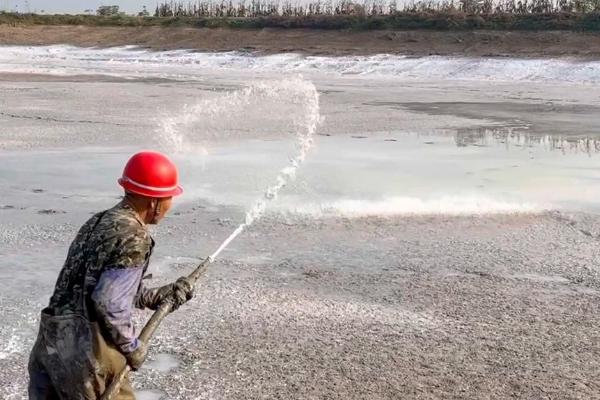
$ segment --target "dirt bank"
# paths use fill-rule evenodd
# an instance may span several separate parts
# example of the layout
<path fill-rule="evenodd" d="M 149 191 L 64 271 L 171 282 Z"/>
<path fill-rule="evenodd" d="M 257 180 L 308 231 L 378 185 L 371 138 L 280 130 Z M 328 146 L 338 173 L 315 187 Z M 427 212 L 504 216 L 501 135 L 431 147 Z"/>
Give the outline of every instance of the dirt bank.
<path fill-rule="evenodd" d="M 239 30 L 230 29 L 139 27 L 44 26 L 18 26 L 0 25 L 0 45 L 35 45 L 68 44 L 80 46 L 107 46 L 138 45 L 158 50 L 183 48 L 210 51 L 248 50 L 266 53 L 299 52 L 315 55 L 363 55 L 385 53 L 416 55 L 514 56 L 527 57 L 567 57 L 600 58 L 600 34 L 565 32 L 506 32 L 484 31 L 462 32 L 408 31 L 364 31 L 360 32 L 281 29 Z"/>

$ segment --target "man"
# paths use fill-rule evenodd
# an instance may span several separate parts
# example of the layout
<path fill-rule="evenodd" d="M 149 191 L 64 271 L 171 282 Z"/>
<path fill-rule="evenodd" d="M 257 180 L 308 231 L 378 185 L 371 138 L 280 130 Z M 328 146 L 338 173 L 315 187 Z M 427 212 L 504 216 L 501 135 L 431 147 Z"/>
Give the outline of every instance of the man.
<path fill-rule="evenodd" d="M 124 199 L 113 208 L 97 214 L 84 224 L 71 245 L 48 307 L 42 311 L 39 333 L 30 357 L 29 366 L 30 381 L 29 399 L 98 399 L 113 378 L 128 363 L 133 370 L 139 369 L 147 354 L 147 345 L 136 337 L 132 316 L 133 307 L 155 309 L 167 300 L 173 303 L 173 310 L 193 297 L 193 284 L 183 277 L 172 284 L 147 290 L 142 283 L 154 245 L 147 229 L 147 224 L 157 224 L 170 209 L 172 197 L 182 193 L 175 165 L 165 156 L 159 153 L 146 151 L 134 155 L 128 162 L 118 183 L 125 189 Z M 135 399 L 128 379 L 121 387 L 118 400 Z"/>

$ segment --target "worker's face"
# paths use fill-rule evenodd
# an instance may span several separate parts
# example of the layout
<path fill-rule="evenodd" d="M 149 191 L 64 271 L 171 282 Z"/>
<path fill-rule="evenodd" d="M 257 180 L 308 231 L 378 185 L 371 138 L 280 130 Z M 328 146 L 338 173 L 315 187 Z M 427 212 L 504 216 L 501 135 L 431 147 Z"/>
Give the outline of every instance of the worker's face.
<path fill-rule="evenodd" d="M 160 222 L 165 216 L 170 209 L 172 205 L 172 196 L 167 198 L 155 199 L 156 205 L 152 211 L 152 220 L 148 223 L 152 224 L 156 224 Z"/>

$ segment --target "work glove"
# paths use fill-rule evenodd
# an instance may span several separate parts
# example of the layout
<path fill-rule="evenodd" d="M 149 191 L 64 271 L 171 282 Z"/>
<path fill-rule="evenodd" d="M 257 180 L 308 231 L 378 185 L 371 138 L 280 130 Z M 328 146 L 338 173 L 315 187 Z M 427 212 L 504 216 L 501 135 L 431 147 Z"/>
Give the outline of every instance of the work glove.
<path fill-rule="evenodd" d="M 180 277 L 173 285 L 173 289 L 172 298 L 173 304 L 172 309 L 173 311 L 177 309 L 182 305 L 193 298 L 194 294 L 194 286 L 192 282 L 189 278 L 185 277 Z"/>
<path fill-rule="evenodd" d="M 141 367 L 147 356 L 148 352 L 148 346 L 142 341 L 138 339 L 139 344 L 137 349 L 132 352 L 124 355 L 126 359 L 129 366 L 130 366 L 131 370 L 136 371 Z"/>
<path fill-rule="evenodd" d="M 190 280 L 186 277 L 181 277 L 174 283 L 160 287 L 144 290 L 137 302 L 137 305 L 141 308 L 148 308 L 155 311 L 164 301 L 172 301 L 172 311 L 176 310 L 183 304 L 193 298 L 194 292 L 194 286 Z"/>

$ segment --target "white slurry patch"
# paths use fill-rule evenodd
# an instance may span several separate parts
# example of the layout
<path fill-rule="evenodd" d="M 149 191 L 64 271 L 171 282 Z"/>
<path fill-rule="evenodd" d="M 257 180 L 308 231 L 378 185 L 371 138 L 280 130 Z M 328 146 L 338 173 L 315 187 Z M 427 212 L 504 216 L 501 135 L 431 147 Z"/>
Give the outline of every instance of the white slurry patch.
<path fill-rule="evenodd" d="M 205 79 L 206 71 L 224 70 L 247 71 L 255 73 L 314 73 L 356 77 L 378 77 L 410 80 L 427 78 L 432 79 L 545 82 L 554 83 L 600 83 L 600 62 L 570 59 L 529 59 L 480 57 L 476 58 L 433 56 L 416 58 L 398 55 L 383 54 L 368 56 L 307 56 L 295 53 L 260 56 L 239 52 L 217 52 L 205 53 L 187 50 L 151 51 L 132 46 L 105 48 L 85 48 L 63 45 L 45 46 L 0 46 L 0 72 L 29 73 L 63 75 L 105 75 L 129 78 L 149 77 L 175 79 Z"/>

